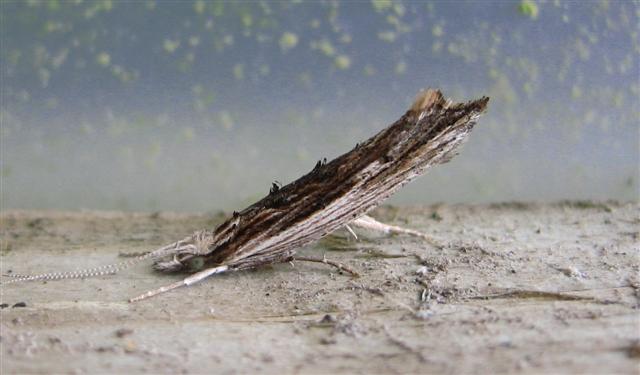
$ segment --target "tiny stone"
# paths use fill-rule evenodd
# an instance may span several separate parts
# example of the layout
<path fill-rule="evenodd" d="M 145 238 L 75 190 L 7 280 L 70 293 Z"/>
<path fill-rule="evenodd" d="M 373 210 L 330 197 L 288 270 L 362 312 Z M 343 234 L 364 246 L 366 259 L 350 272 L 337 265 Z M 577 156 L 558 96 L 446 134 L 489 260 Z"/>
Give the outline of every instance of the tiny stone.
<path fill-rule="evenodd" d="M 415 315 L 416 318 L 425 320 L 433 316 L 433 312 L 429 310 L 419 310 Z"/>
<path fill-rule="evenodd" d="M 627 354 L 629 358 L 640 358 L 640 341 L 638 340 L 634 340 L 629 346 L 627 349 Z"/>
<path fill-rule="evenodd" d="M 502 347 L 509 348 L 513 347 L 513 344 L 511 338 L 508 336 L 500 336 L 498 340 L 500 346 Z"/>
<path fill-rule="evenodd" d="M 336 339 L 324 337 L 320 339 L 320 343 L 323 345 L 329 345 L 334 344 L 336 343 Z"/>
<path fill-rule="evenodd" d="M 320 323 L 334 323 L 338 320 L 335 317 L 330 314 L 326 314 L 320 321 Z"/>
<path fill-rule="evenodd" d="M 130 341 L 126 341 L 128 342 L 125 342 L 124 349 L 125 353 L 130 354 L 135 352 L 137 348 L 136 347 L 135 343 Z"/>
<path fill-rule="evenodd" d="M 415 273 L 418 275 L 424 276 L 425 275 L 429 272 L 428 268 L 426 266 L 422 266 L 416 270 Z"/>
<path fill-rule="evenodd" d="M 574 266 L 569 267 L 561 269 L 559 270 L 568 277 L 579 278 L 586 278 L 587 276 L 586 274 L 582 272 Z"/>
<path fill-rule="evenodd" d="M 12 307 L 12 308 L 27 307 L 27 304 L 24 302 L 19 302 L 15 304 Z"/>
<path fill-rule="evenodd" d="M 49 337 L 48 341 L 52 344 L 58 344 L 62 342 L 62 340 L 60 338 L 56 337 Z"/>
<path fill-rule="evenodd" d="M 5 303 L 1 303 L 3 304 L 0 304 L 0 309 L 3 309 L 9 307 L 9 304 Z"/>
<path fill-rule="evenodd" d="M 115 331 L 115 333 L 116 337 L 121 338 L 128 335 L 132 334 L 134 331 L 131 329 L 126 328 L 122 328 Z"/>

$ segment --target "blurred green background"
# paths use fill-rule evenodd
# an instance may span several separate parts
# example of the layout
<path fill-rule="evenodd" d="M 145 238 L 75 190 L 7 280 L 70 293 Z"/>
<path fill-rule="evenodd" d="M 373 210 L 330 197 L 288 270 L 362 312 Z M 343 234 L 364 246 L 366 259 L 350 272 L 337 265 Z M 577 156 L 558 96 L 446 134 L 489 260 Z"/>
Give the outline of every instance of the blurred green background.
<path fill-rule="evenodd" d="M 640 4 L 636 1 L 331 1 L 119 1 L 1 0 L 0 17 L 2 208 L 163 210 L 196 211 L 239 208 L 266 194 L 272 181 L 287 183 L 310 170 L 318 159 L 335 157 L 395 120 L 405 111 L 420 88 L 436 87 L 458 102 L 483 95 L 492 97 L 489 110 L 458 157 L 404 188 L 391 201 L 397 204 L 576 199 L 638 200 L 640 107 L 639 34 Z"/>

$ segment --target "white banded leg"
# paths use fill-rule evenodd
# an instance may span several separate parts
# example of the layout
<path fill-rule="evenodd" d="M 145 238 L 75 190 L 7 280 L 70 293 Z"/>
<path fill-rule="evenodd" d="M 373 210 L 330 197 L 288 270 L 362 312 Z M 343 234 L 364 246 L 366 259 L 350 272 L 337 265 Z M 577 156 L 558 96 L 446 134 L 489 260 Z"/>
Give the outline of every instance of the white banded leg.
<path fill-rule="evenodd" d="M 421 238 L 433 245 L 438 246 L 438 242 L 432 237 L 428 235 L 418 231 L 410 229 L 383 223 L 367 215 L 363 215 L 349 224 L 366 229 L 384 233 L 385 234 L 404 234 L 413 236 Z"/>
<path fill-rule="evenodd" d="M 184 286 L 188 286 L 198 282 L 212 275 L 225 272 L 230 268 L 225 265 L 222 266 L 214 267 L 206 269 L 202 271 L 196 273 L 182 280 L 147 292 L 143 294 L 136 297 L 130 299 L 129 302 L 135 302 L 143 300 L 168 291 Z"/>

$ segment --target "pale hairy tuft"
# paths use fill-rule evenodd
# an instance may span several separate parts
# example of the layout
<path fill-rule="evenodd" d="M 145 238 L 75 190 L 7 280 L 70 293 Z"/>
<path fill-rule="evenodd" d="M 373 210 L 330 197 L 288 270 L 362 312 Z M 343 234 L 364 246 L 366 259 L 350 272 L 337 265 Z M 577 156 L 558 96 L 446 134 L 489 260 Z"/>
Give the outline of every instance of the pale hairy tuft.
<path fill-rule="evenodd" d="M 417 95 L 411 107 L 410 106 L 410 111 L 416 112 L 420 112 L 437 104 L 444 105 L 446 106 L 447 102 L 444 98 L 442 94 L 439 90 L 428 89 L 426 90 L 421 90 Z"/>

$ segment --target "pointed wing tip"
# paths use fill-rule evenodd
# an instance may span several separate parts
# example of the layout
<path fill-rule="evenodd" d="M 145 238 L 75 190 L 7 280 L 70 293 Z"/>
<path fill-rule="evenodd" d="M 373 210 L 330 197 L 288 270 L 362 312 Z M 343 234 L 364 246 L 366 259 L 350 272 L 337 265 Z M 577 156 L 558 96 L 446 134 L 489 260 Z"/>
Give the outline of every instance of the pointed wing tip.
<path fill-rule="evenodd" d="M 480 111 L 484 111 L 488 108 L 487 107 L 490 100 L 490 97 L 486 96 L 483 96 L 483 97 L 475 101 L 478 106 Z"/>
<path fill-rule="evenodd" d="M 422 90 L 417 94 L 415 99 L 409 110 L 413 112 L 421 112 L 436 105 L 447 106 L 451 103 L 444 96 L 440 90 L 428 88 L 423 90 Z M 484 96 L 481 98 L 468 103 L 476 106 L 479 112 L 483 112 L 486 110 L 490 97 Z"/>

